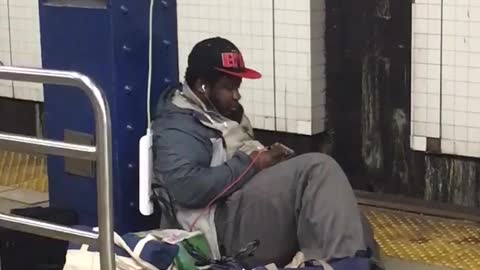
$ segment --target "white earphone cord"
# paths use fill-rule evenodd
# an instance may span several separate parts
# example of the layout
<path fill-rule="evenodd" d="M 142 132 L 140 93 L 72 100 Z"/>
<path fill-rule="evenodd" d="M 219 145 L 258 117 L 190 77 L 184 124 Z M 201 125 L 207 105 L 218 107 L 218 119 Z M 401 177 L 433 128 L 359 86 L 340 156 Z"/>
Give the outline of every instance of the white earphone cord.
<path fill-rule="evenodd" d="M 147 129 L 150 128 L 151 118 L 151 96 L 152 76 L 152 72 L 153 52 L 152 54 L 153 47 L 152 49 L 153 41 L 153 16 L 154 4 L 155 0 L 150 0 L 150 4 L 149 25 L 149 35 L 148 62 L 148 72 L 147 93 Z"/>

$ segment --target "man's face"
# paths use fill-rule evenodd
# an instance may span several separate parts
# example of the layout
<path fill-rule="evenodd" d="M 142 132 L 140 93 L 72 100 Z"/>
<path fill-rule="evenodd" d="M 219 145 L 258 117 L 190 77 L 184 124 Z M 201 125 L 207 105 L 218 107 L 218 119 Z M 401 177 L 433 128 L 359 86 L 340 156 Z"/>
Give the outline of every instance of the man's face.
<path fill-rule="evenodd" d="M 240 102 L 241 96 L 239 92 L 239 88 L 243 79 L 237 77 L 231 76 L 223 76 L 213 87 L 210 92 L 209 97 L 213 104 L 216 108 L 223 116 L 228 117 L 235 115 L 240 108 Z"/>

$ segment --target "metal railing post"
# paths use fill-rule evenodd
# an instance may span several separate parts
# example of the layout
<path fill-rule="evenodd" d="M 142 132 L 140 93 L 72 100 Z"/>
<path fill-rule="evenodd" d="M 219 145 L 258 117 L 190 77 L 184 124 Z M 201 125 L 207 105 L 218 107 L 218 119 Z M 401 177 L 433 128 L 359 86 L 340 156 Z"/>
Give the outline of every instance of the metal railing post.
<path fill-rule="evenodd" d="M 79 88 L 87 95 L 93 108 L 95 118 L 96 138 L 96 146 L 81 145 L 10 134 L 0 133 L 0 148 L 18 150 L 90 160 L 95 160 L 97 164 L 97 209 L 99 232 L 98 234 L 81 231 L 69 227 L 57 225 L 37 220 L 10 215 L 0 214 L 0 226 L 16 230 L 64 240 L 90 244 L 98 243 L 100 253 L 100 264 L 102 270 L 115 270 L 113 231 L 112 168 L 111 159 L 111 120 L 108 104 L 103 92 L 88 77 L 76 72 L 72 72 L 4 66 L 0 66 L 0 79 L 17 81 L 32 82 L 68 86 Z"/>

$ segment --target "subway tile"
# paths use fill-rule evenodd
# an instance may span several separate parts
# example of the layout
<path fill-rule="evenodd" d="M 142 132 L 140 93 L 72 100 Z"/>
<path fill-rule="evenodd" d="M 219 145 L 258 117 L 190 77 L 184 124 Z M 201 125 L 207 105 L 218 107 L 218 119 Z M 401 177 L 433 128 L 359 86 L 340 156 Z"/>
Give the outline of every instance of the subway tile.
<path fill-rule="evenodd" d="M 265 112 L 264 110 L 265 116 L 270 117 L 275 117 L 275 105 L 273 104 L 267 104 L 265 107 Z"/>
<path fill-rule="evenodd" d="M 13 87 L 11 86 L 11 82 L 8 82 L 0 80 L 0 82 L 3 84 L 0 84 L 0 97 L 14 98 L 13 97 Z M 10 86 L 4 85 L 8 83 L 10 83 Z"/>
<path fill-rule="evenodd" d="M 468 91 L 469 87 L 468 86 L 468 82 L 455 81 L 454 84 L 453 90 L 455 95 L 458 96 L 468 96 Z"/>
<path fill-rule="evenodd" d="M 412 100 L 414 107 L 419 107 L 426 108 L 427 106 L 427 94 L 425 93 L 419 93 L 413 92 L 412 95 Z"/>
<path fill-rule="evenodd" d="M 436 109 L 440 109 L 440 94 L 429 94 L 431 93 L 427 94 L 427 108 Z"/>
<path fill-rule="evenodd" d="M 428 49 L 418 48 L 414 48 L 413 54 L 412 58 L 413 57 L 412 61 L 415 63 L 429 64 L 428 63 Z"/>
<path fill-rule="evenodd" d="M 470 42 L 470 46 L 469 51 L 472 52 L 480 52 L 480 37 L 470 37 L 469 44 Z"/>
<path fill-rule="evenodd" d="M 454 136 L 456 141 L 467 141 L 468 134 L 467 133 L 467 127 L 457 126 L 455 126 L 454 129 Z"/>
<path fill-rule="evenodd" d="M 441 50 L 429 49 L 427 51 L 427 63 L 429 64 L 440 65 L 441 54 L 440 51 Z M 466 63 L 465 64 L 466 66 Z"/>
<path fill-rule="evenodd" d="M 442 70 L 444 78 L 445 78 L 446 67 L 447 68 L 453 69 L 452 70 L 451 72 L 454 73 L 453 66 L 457 65 L 456 64 L 455 53 L 454 51 L 448 51 L 444 50 L 442 53 L 443 70 Z M 450 77 L 453 77 L 451 74 Z"/>
<path fill-rule="evenodd" d="M 411 147 L 415 150 L 422 151 L 426 151 L 426 137 L 422 136 L 412 136 L 411 139 Z"/>
<path fill-rule="evenodd" d="M 286 104 L 290 106 L 296 106 L 298 104 L 297 99 L 297 94 L 293 92 L 287 92 L 286 95 Z"/>
<path fill-rule="evenodd" d="M 468 128 L 467 131 L 467 138 L 469 142 L 480 142 L 480 128 Z"/>
<path fill-rule="evenodd" d="M 451 95 L 442 95 L 442 110 L 455 110 L 455 96 Z"/>
<path fill-rule="evenodd" d="M 455 80 L 457 81 L 461 81 L 465 82 L 469 80 L 468 79 L 469 75 L 472 76 L 480 75 L 480 72 L 479 73 L 477 74 L 471 72 L 473 68 L 468 69 L 467 67 L 461 67 L 457 66 L 456 68 L 455 66 Z M 480 70 L 479 68 L 479 72 Z"/>
<path fill-rule="evenodd" d="M 13 97 L 16 99 L 28 100 L 42 102 L 44 101 L 43 91 L 43 87 L 40 85 L 36 85 L 36 84 L 30 87 L 20 87 L 15 84 L 18 82 L 14 82 L 14 88 Z"/>
<path fill-rule="evenodd" d="M 428 64 L 427 67 L 427 73 L 428 78 L 433 79 L 440 79 L 441 72 L 440 67 L 440 65 Z"/>
<path fill-rule="evenodd" d="M 427 48 L 427 44 L 428 36 L 427 34 L 413 34 L 413 39 L 412 41 L 414 45 L 413 47 L 416 48 Z"/>
<path fill-rule="evenodd" d="M 414 108 L 413 111 L 413 120 L 417 122 L 426 122 L 427 120 L 427 109 L 425 108 Z"/>
<path fill-rule="evenodd" d="M 467 145 L 467 155 L 473 157 L 480 157 L 480 143 L 472 142 L 468 142 Z"/>
<path fill-rule="evenodd" d="M 427 93 L 428 81 L 427 79 L 423 78 L 414 77 L 413 79 L 412 77 L 413 82 L 413 86 L 412 88 L 413 92 L 416 92 Z"/>
<path fill-rule="evenodd" d="M 286 106 L 285 109 L 286 114 L 286 118 L 290 120 L 296 120 L 297 118 L 297 113 L 296 106 Z"/>
<path fill-rule="evenodd" d="M 412 131 L 413 131 L 413 135 L 418 136 L 426 136 L 427 134 L 427 127 L 426 123 L 422 122 L 413 122 L 413 126 Z"/>
<path fill-rule="evenodd" d="M 454 144 L 454 154 L 459 155 L 465 155 L 467 152 L 467 142 L 463 141 L 458 141 L 457 139 Z"/>
<path fill-rule="evenodd" d="M 455 81 L 456 76 L 455 74 L 456 70 L 454 66 L 443 66 L 442 68 L 442 72 L 443 78 L 444 80 Z"/>
<path fill-rule="evenodd" d="M 440 109 L 427 109 L 427 122 L 429 123 L 433 123 L 437 124 L 440 123 Z"/>
<path fill-rule="evenodd" d="M 307 121 L 311 121 L 312 119 L 312 108 L 310 107 L 296 107 L 296 119 L 298 120 Z"/>
<path fill-rule="evenodd" d="M 443 109 L 442 112 L 442 124 L 453 125 L 455 124 L 455 111 L 451 110 L 447 110 Z"/>
<path fill-rule="evenodd" d="M 297 122 L 296 120 L 288 119 L 287 118 L 286 131 L 290 133 L 297 133 L 298 129 L 297 128 Z"/>
<path fill-rule="evenodd" d="M 470 82 L 476 83 L 480 83 L 480 68 L 473 68 L 473 67 L 468 69 L 468 73 L 466 67 L 465 70 L 467 73 L 470 80 Z"/>
<path fill-rule="evenodd" d="M 428 16 L 430 19 L 432 18 L 436 19 L 440 19 L 442 15 L 442 10 L 441 5 L 429 5 L 428 8 Z"/>
<path fill-rule="evenodd" d="M 264 128 L 267 130 L 275 130 L 275 118 L 273 117 L 266 117 L 264 121 Z"/>
<path fill-rule="evenodd" d="M 470 11 L 470 17 L 472 21 L 480 21 L 480 6 L 475 6 L 471 7 L 469 11 Z"/>
<path fill-rule="evenodd" d="M 417 19 L 428 19 L 428 5 L 426 4 L 415 4 L 417 5 L 413 5 L 413 12 L 414 16 L 413 17 Z"/>
<path fill-rule="evenodd" d="M 472 97 L 480 97 L 480 83 L 476 83 L 470 82 L 467 84 L 469 96 Z"/>
<path fill-rule="evenodd" d="M 467 107 L 467 111 L 470 112 L 480 113 L 480 98 L 471 96 L 468 99 L 467 103 L 468 103 Z"/>
<path fill-rule="evenodd" d="M 442 138 L 452 140 L 456 139 L 455 138 L 455 129 L 454 131 L 455 126 L 452 125 L 442 124 L 441 128 Z"/>
<path fill-rule="evenodd" d="M 454 147 L 454 142 L 455 141 L 451 140 L 442 139 L 441 142 L 441 149 L 442 153 L 451 154 L 453 154 L 455 152 Z"/>
<path fill-rule="evenodd" d="M 312 105 L 312 96 L 307 94 L 297 94 L 296 97 L 296 105 L 303 107 L 311 107 Z"/>
<path fill-rule="evenodd" d="M 427 137 L 436 138 L 440 138 L 440 125 L 437 123 L 428 122 L 426 125 L 426 133 Z"/>
<path fill-rule="evenodd" d="M 465 127 L 467 124 L 467 113 L 463 111 L 455 111 L 455 124 L 456 126 L 460 126 Z"/>
<path fill-rule="evenodd" d="M 468 99 L 467 97 L 457 96 L 454 99 L 455 111 L 465 111 L 467 109 Z"/>
<path fill-rule="evenodd" d="M 427 30 L 429 34 L 440 34 L 441 32 L 441 23 L 440 19 L 431 19 L 426 21 L 428 30 Z"/>
<path fill-rule="evenodd" d="M 307 135 L 311 135 L 312 133 L 312 125 L 311 121 L 302 121 L 298 120 L 296 123 L 297 125 L 297 129 L 296 133 L 301 134 Z"/>
<path fill-rule="evenodd" d="M 287 127 L 287 120 L 284 118 L 278 118 L 277 116 L 276 121 L 276 130 L 282 132 L 286 132 L 287 130 L 286 125 Z"/>
<path fill-rule="evenodd" d="M 428 78 L 428 68 L 427 64 L 415 64 L 413 68 L 413 76 L 417 78 L 424 78 L 424 79 Z"/>
<path fill-rule="evenodd" d="M 480 42 L 479 44 L 473 45 L 470 46 L 470 51 L 468 54 L 468 67 L 479 68 L 480 66 Z"/>
<path fill-rule="evenodd" d="M 470 56 L 468 52 L 457 52 L 455 53 L 456 59 L 455 63 L 458 67 L 459 66 L 465 67 L 469 65 L 469 58 Z"/>
<path fill-rule="evenodd" d="M 254 105 L 254 112 L 256 116 L 265 116 L 265 105 L 263 103 L 259 103 L 255 102 Z"/>
<path fill-rule="evenodd" d="M 257 114 L 254 118 L 254 127 L 260 129 L 264 129 L 265 127 L 265 118 L 262 116 L 257 116 Z"/>

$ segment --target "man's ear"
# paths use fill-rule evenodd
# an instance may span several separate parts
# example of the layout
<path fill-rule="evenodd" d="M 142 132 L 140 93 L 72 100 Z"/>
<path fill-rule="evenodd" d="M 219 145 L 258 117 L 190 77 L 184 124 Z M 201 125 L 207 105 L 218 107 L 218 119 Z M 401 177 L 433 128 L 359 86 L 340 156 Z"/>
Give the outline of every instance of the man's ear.
<path fill-rule="evenodd" d="M 193 89 L 197 92 L 204 93 L 202 94 L 207 94 L 208 90 L 209 90 L 208 86 L 203 80 L 199 79 L 195 82 L 195 89 Z"/>
<path fill-rule="evenodd" d="M 200 91 L 202 83 L 200 79 L 197 79 L 194 84 L 194 86 L 192 90 L 195 92 L 202 92 Z"/>

